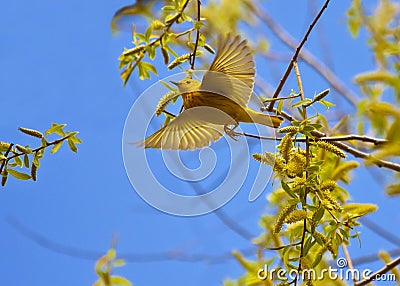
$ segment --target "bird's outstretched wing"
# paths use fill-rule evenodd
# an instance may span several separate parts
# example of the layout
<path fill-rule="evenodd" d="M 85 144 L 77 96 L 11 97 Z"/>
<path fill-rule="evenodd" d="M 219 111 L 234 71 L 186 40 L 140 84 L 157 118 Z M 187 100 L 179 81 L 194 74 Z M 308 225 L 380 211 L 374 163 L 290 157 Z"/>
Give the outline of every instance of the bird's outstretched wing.
<path fill-rule="evenodd" d="M 234 37 L 230 34 L 228 34 L 225 39 L 220 40 L 216 56 L 209 69 L 204 76 L 201 85 L 200 90 L 203 90 L 224 95 L 243 107 L 247 106 L 254 84 L 255 70 L 255 66 L 251 52 L 246 40 L 241 40 L 241 37 L 238 35 Z"/>
<path fill-rule="evenodd" d="M 217 109 L 210 107 L 200 106 L 202 107 L 195 107 L 185 110 L 168 124 L 142 141 L 137 143 L 146 148 L 154 148 L 170 150 L 192 150 L 209 146 L 212 142 L 216 141 L 222 137 L 224 133 L 224 125 L 228 122 L 233 122 L 233 119 L 223 112 Z"/>

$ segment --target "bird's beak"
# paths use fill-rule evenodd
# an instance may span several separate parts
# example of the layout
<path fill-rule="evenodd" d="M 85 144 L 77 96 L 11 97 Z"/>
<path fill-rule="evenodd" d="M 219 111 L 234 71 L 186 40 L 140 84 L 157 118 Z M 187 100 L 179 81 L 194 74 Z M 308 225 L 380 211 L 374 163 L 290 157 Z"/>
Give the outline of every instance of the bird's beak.
<path fill-rule="evenodd" d="M 175 84 L 173 85 L 179 86 L 179 83 L 178 82 L 170 81 L 170 83 Z"/>

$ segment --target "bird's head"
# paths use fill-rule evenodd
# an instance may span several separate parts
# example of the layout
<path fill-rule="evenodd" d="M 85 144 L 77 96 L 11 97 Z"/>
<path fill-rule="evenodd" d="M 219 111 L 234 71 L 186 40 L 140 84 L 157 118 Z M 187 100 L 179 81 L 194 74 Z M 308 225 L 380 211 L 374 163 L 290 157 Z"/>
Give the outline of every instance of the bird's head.
<path fill-rule="evenodd" d="M 199 90 L 201 84 L 199 81 L 192 79 L 184 79 L 178 82 L 170 81 L 172 84 L 176 85 L 181 93 L 185 93 Z"/>

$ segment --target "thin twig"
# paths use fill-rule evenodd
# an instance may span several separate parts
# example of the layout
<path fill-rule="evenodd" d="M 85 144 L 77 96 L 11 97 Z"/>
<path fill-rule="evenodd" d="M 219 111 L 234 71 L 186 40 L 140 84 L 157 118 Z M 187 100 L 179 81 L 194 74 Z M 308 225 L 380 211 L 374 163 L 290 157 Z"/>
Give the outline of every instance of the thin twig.
<path fill-rule="evenodd" d="M 353 271 L 354 267 L 352 262 L 350 254 L 346 245 L 343 241 L 341 244 L 343 249 L 343 251 L 345 255 L 348 266 L 351 271 L 353 282 L 356 283 L 357 281 L 356 276 Z"/>
<path fill-rule="evenodd" d="M 354 259 L 353 260 L 353 264 L 358 267 L 363 264 L 364 264 L 380 260 L 380 257 L 375 253 L 373 254 L 371 254 L 358 257 Z M 400 248 L 396 249 L 395 249 L 387 251 L 388 254 L 392 256 L 395 256 L 400 255 Z"/>
<path fill-rule="evenodd" d="M 119 256 L 124 258 L 125 261 L 136 263 L 152 263 L 162 261 L 170 261 L 172 260 L 191 263 L 220 263 L 235 259 L 232 255 L 232 251 L 223 251 L 220 253 L 214 255 L 207 253 L 185 253 L 185 252 L 172 249 L 160 252 L 131 252 L 119 253 Z M 50 239 L 33 229 L 25 225 L 15 218 L 10 216 L 6 218 L 6 222 L 22 235 L 40 246 L 51 251 L 72 257 L 88 260 L 95 261 L 104 254 L 100 251 L 95 251 L 66 245 Z M 256 247 L 248 247 L 238 250 L 245 256 L 253 255 L 256 251 Z"/>
<path fill-rule="evenodd" d="M 331 142 L 340 141 L 360 141 L 368 143 L 372 143 L 375 145 L 381 145 L 389 142 L 386 140 L 367 136 L 352 134 L 348 134 L 350 135 L 336 136 L 326 136 L 315 138 L 316 141 L 327 141 Z M 248 137 L 250 137 L 265 140 L 274 140 L 278 141 L 282 140 L 283 136 L 282 138 L 278 137 L 267 137 L 246 133 L 245 132 L 241 134 Z M 303 137 L 298 137 L 297 139 L 296 137 L 296 142 L 305 142 L 307 138 Z"/>
<path fill-rule="evenodd" d="M 374 158 L 372 155 L 358 150 L 347 145 L 341 142 L 332 142 L 332 144 L 333 144 L 342 150 L 353 155 L 354 157 L 363 159 L 368 160 L 373 164 L 374 164 L 379 167 L 383 167 L 389 169 L 399 172 L 400 172 L 400 164 L 398 164 L 391 162 L 379 159 Z M 291 122 L 296 120 L 294 117 L 287 113 L 281 110 L 280 115 L 286 119 Z M 326 137 L 326 134 L 316 130 L 314 130 L 310 133 L 317 138 Z M 272 111 L 276 111 L 275 109 Z"/>
<path fill-rule="evenodd" d="M 284 245 L 277 247 L 265 247 L 264 250 L 280 250 L 286 247 L 291 246 L 296 246 L 301 244 L 301 242 L 296 242 L 298 243 L 293 243 L 288 245 Z"/>
<path fill-rule="evenodd" d="M 400 238 L 394 234 L 388 231 L 387 230 L 386 228 L 382 227 L 376 223 L 369 219 L 365 217 L 364 217 L 361 219 L 362 225 L 366 227 L 379 236 L 392 243 L 398 246 L 400 246 Z"/>
<path fill-rule="evenodd" d="M 292 99 L 296 98 L 301 96 L 301 94 L 297 94 L 299 95 L 287 96 L 287 97 L 271 98 L 263 98 L 263 102 L 266 103 L 264 102 L 269 102 L 281 100 Z M 262 110 L 266 110 L 266 107 L 262 107 Z"/>
<path fill-rule="evenodd" d="M 300 272 L 302 268 L 301 262 L 301 258 L 304 257 L 304 251 L 305 235 L 307 231 L 307 219 L 303 219 L 303 231 L 301 240 L 300 251 L 299 263 L 298 268 L 298 272 Z M 299 91 L 302 100 L 306 99 L 305 98 L 302 82 L 300 73 L 298 65 L 296 60 L 295 59 L 292 63 L 294 68 L 298 85 Z M 306 136 L 306 168 L 308 168 L 310 163 L 310 143 L 309 138 L 310 137 Z M 301 202 L 302 208 L 302 209 L 306 211 L 307 197 L 309 190 L 307 186 L 304 193 L 304 197 Z M 307 108 L 306 106 L 302 106 L 302 113 L 303 119 L 307 119 Z M 308 171 L 306 171 L 305 178 L 308 179 Z M 298 282 L 295 282 L 295 286 L 296 284 Z M 272 101 L 271 104 L 273 103 Z"/>
<path fill-rule="evenodd" d="M 4 155 L 5 158 L 6 156 L 6 159 L 3 159 L 3 161 L 0 167 L 0 175 L 2 172 L 4 167 L 7 163 L 8 159 L 7 157 L 12 148 L 12 146 L 15 144 L 11 143 L 10 144 L 7 150 Z"/>
<path fill-rule="evenodd" d="M 334 89 L 345 98 L 348 102 L 354 106 L 357 104 L 357 95 L 342 82 L 329 67 L 322 63 L 322 61 L 309 51 L 307 48 L 303 47 L 298 57 L 303 60 L 311 67 L 323 77 L 332 87 Z M 253 13 L 270 28 L 275 35 L 286 45 L 294 50 L 297 48 L 298 43 L 292 35 L 291 35 L 282 27 L 263 9 L 254 9 L 250 4 L 250 8 Z M 262 56 L 268 57 L 268 55 L 264 55 Z"/>
<path fill-rule="evenodd" d="M 196 57 L 196 54 L 198 46 L 200 33 L 200 27 L 196 29 L 196 37 L 194 49 L 192 54 L 190 58 L 190 61 L 191 69 L 194 70 L 195 61 Z M 197 0 L 197 22 L 200 22 L 201 16 L 201 0 Z"/>
<path fill-rule="evenodd" d="M 330 1 L 331 0 L 326 0 L 325 3 L 313 21 L 310 25 L 307 31 L 302 40 L 296 49 L 294 54 L 282 78 L 281 79 L 279 84 L 272 97 L 273 98 L 279 97 L 278 96 L 284 85 L 293 67 L 294 62 L 296 61 L 301 49 L 307 40 L 311 32 L 319 19 L 322 15 L 324 11 L 327 7 Z M 271 112 L 274 106 L 274 102 L 271 102 L 268 107 L 269 112 L 270 110 Z"/>
<path fill-rule="evenodd" d="M 47 142 L 46 145 L 44 145 L 32 150 L 32 153 L 35 153 L 50 146 L 55 145 L 65 140 L 74 135 L 75 134 L 70 134 L 58 139 L 51 142 Z M 20 153 L 16 152 L 17 153 L 13 153 L 15 154 L 11 156 L 6 159 L 6 161 L 8 161 L 16 157 L 18 157 L 26 154 L 22 152 Z"/>
<path fill-rule="evenodd" d="M 374 279 L 381 276 L 381 275 L 386 273 L 395 267 L 400 264 L 400 257 L 399 257 L 394 260 L 388 263 L 382 268 L 376 272 L 359 282 L 355 283 L 354 282 L 354 286 L 360 286 L 365 285 L 369 283 L 374 280 L 376 280 Z"/>

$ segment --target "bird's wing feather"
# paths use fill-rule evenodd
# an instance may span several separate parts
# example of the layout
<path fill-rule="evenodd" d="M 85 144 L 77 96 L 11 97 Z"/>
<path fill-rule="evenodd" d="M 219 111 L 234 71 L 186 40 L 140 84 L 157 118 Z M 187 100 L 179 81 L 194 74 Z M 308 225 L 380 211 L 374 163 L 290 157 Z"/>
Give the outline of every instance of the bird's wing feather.
<path fill-rule="evenodd" d="M 213 142 L 216 141 L 222 137 L 224 133 L 224 122 L 227 122 L 227 115 L 216 109 L 208 107 L 194 107 L 184 111 L 174 119 L 167 125 L 145 139 L 138 144 L 147 148 L 154 148 L 170 150 L 190 150 L 207 147 Z"/>
<path fill-rule="evenodd" d="M 246 40 L 241 40 L 240 36 L 234 37 L 229 33 L 224 40 L 220 40 L 216 57 L 215 58 L 209 69 L 205 74 L 202 81 L 200 89 L 223 95 L 234 101 L 238 104 L 243 107 L 247 106 L 254 84 L 255 70 L 255 66 L 251 52 Z"/>

